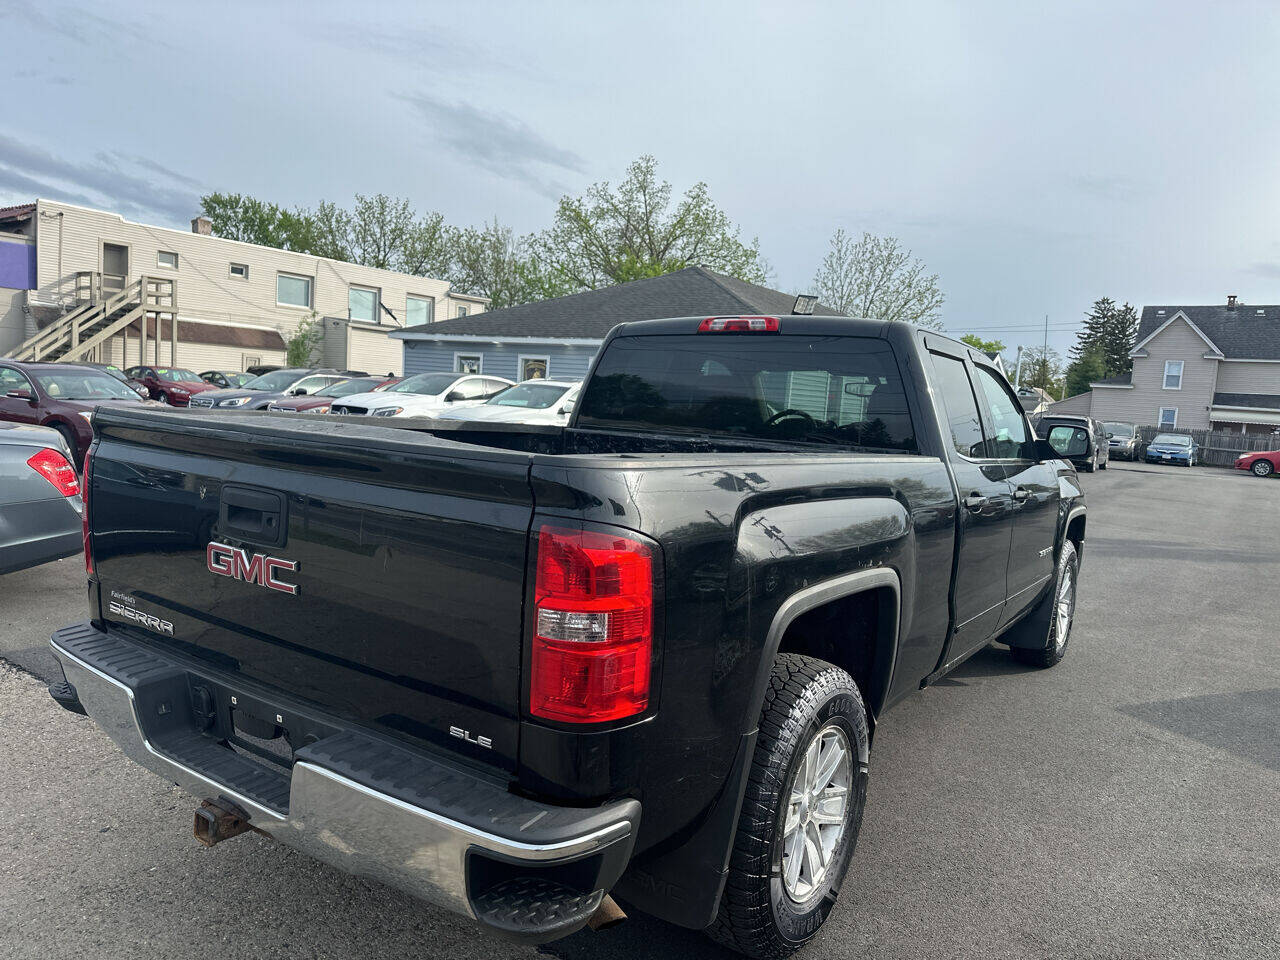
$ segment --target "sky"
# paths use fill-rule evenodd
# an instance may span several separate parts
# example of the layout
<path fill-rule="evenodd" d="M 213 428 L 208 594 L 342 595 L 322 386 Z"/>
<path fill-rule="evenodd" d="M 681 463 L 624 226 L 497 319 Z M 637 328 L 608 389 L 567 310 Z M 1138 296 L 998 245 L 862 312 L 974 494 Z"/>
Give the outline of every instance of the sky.
<path fill-rule="evenodd" d="M 44 196 L 111 210 L 144 222 L 185 227 L 207 191 L 242 192 L 292 207 L 383 191 L 461 225 L 497 218 L 523 234 L 548 226 L 558 197 L 602 180 L 617 181 L 638 155 L 653 154 L 678 193 L 700 180 L 747 237 L 758 237 L 776 288 L 807 291 L 834 229 L 894 235 L 940 277 L 946 329 L 1031 346 L 1042 343 L 1047 315 L 1050 344 L 1065 352 L 1089 305 L 1102 295 L 1133 303 L 1280 302 L 1280 69 L 1280 4 L 1231 2 L 897 3 L 427 2 L 166 4 L 0 0 L 0 34 L 7 42 L 0 121 L 0 205 Z"/>

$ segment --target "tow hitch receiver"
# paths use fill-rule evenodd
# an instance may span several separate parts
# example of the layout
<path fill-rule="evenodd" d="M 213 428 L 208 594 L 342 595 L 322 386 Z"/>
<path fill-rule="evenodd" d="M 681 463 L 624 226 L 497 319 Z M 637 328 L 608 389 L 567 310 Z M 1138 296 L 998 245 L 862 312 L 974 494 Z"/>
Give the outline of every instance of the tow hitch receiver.
<path fill-rule="evenodd" d="M 234 837 L 253 829 L 248 822 L 248 814 L 235 804 L 223 798 L 215 800 L 205 799 L 194 813 L 194 835 L 196 840 L 207 847 L 211 847 L 220 842 Z"/>

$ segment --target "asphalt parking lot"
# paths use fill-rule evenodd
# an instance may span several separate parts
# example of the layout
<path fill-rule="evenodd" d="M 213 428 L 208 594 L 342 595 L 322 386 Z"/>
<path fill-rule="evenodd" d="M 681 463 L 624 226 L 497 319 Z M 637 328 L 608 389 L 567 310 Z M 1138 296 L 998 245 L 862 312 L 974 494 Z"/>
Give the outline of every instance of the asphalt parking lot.
<path fill-rule="evenodd" d="M 872 755 L 872 790 L 861 841 L 839 905 L 805 958 L 1006 957 L 1280 957 L 1280 643 L 1280 482 L 1234 472 L 1114 463 L 1108 471 L 1085 477 L 1090 513 L 1079 609 L 1067 660 L 1044 673 L 1015 666 L 1002 646 L 987 649 L 942 683 L 909 699 L 887 715 Z M 542 948 L 512 946 L 477 933 L 470 924 L 370 882 L 353 879 L 251 834 L 207 851 L 190 837 L 195 800 L 126 761 L 90 721 L 63 712 L 49 700 L 39 679 L 54 666 L 45 648 L 51 628 L 84 617 L 83 567 L 74 559 L 0 579 L 0 656 L 23 669 L 0 663 L 0 953 L 9 958 L 350 957 L 372 960 L 421 956 L 586 958 L 729 957 L 700 936 L 641 916 L 604 934 L 584 933 Z"/>

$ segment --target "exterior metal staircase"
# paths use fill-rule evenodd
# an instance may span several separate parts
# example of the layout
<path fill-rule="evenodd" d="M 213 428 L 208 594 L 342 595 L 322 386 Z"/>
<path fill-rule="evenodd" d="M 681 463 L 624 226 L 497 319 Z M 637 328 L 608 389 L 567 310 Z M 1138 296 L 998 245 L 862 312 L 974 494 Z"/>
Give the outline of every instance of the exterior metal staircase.
<path fill-rule="evenodd" d="M 99 347 L 134 324 L 140 325 L 139 362 L 146 363 L 148 335 L 154 330 L 154 362 L 160 363 L 161 320 L 167 321 L 170 343 L 170 362 L 176 353 L 177 319 L 176 285 L 173 278 L 142 276 L 130 283 L 111 283 L 122 278 L 107 277 L 106 290 L 101 273 L 78 273 L 76 280 L 76 307 L 39 331 L 11 352 L 12 359 L 28 361 L 80 361 L 92 358 Z"/>

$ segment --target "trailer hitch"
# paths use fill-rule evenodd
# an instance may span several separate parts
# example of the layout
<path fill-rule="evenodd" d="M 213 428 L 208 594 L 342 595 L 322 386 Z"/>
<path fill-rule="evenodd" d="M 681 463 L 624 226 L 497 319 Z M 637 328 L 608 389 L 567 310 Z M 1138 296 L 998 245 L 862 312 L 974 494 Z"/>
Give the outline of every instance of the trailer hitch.
<path fill-rule="evenodd" d="M 249 815 L 237 805 L 224 798 L 219 798 L 215 800 L 205 799 L 194 813 L 194 835 L 196 840 L 207 847 L 211 847 L 220 842 L 254 829 L 249 823 Z"/>

